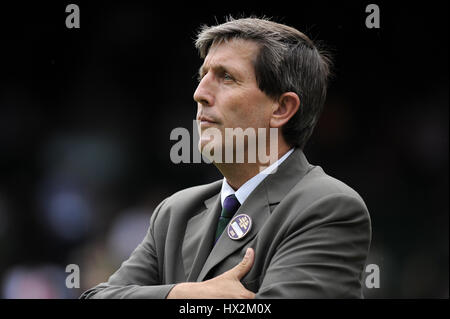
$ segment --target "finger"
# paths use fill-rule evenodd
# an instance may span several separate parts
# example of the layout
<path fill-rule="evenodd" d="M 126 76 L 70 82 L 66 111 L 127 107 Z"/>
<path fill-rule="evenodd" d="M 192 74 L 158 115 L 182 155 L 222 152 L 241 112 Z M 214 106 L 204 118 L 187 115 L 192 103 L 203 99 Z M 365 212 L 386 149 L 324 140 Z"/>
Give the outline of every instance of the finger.
<path fill-rule="evenodd" d="M 244 257 L 240 263 L 232 269 L 231 268 L 231 273 L 239 280 L 241 280 L 250 270 L 253 265 L 254 259 L 254 252 L 252 248 L 248 248 Z"/>
<path fill-rule="evenodd" d="M 248 291 L 248 295 L 247 295 L 246 299 L 255 299 L 256 294 L 251 291 Z"/>

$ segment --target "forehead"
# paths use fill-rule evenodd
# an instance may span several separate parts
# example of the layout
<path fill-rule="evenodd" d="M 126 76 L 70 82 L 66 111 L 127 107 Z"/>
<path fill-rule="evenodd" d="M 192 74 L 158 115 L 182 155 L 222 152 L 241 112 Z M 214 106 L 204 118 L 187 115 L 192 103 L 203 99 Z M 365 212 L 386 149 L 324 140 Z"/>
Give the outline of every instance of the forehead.
<path fill-rule="evenodd" d="M 259 46 L 256 42 L 248 40 L 238 39 L 233 39 L 229 40 L 224 40 L 213 44 L 209 50 L 202 67 L 209 67 L 217 65 L 235 65 L 239 64 L 243 65 L 252 66 L 256 58 L 257 54 L 259 50 Z"/>

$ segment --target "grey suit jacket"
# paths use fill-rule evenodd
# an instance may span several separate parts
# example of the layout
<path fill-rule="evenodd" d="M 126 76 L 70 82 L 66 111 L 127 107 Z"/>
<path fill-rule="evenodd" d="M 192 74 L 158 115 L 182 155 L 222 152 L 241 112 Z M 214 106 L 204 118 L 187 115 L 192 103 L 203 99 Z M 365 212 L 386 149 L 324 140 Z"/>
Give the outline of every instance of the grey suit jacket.
<path fill-rule="evenodd" d="M 243 257 L 247 248 L 252 247 L 256 253 L 253 268 L 241 281 L 246 288 L 256 293 L 256 298 L 362 298 L 363 272 L 371 240 L 371 225 L 368 210 L 361 197 L 347 185 L 329 176 L 318 166 L 309 165 L 301 149 L 296 149 L 278 168 L 276 172 L 267 176 L 248 197 L 235 214 L 245 213 L 251 217 L 253 224 L 249 233 L 240 240 L 231 240 L 225 231 L 213 247 L 213 242 L 221 207 L 220 194 L 222 180 L 177 192 L 160 203 L 150 218 L 150 225 L 146 236 L 130 256 L 106 282 L 84 292 L 80 298 L 165 298 L 175 284 L 182 282 L 200 282 L 221 274 L 238 264 Z"/>

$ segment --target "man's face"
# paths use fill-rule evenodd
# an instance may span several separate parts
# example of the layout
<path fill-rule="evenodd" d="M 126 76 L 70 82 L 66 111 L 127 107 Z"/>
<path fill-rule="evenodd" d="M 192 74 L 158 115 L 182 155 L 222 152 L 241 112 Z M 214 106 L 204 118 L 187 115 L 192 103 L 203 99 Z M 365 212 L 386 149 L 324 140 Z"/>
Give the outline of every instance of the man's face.
<path fill-rule="evenodd" d="M 253 128 L 257 134 L 258 128 L 268 128 L 273 106 L 275 102 L 259 89 L 256 80 L 253 63 L 256 58 L 259 48 L 255 42 L 238 39 L 227 41 L 212 46 L 209 51 L 200 70 L 200 82 L 194 94 L 194 100 L 198 102 L 197 119 L 200 135 L 199 148 L 203 149 L 206 144 L 223 142 L 205 134 L 205 130 L 212 127 L 217 128 L 225 137 L 225 128 L 240 128 L 244 129 Z"/>

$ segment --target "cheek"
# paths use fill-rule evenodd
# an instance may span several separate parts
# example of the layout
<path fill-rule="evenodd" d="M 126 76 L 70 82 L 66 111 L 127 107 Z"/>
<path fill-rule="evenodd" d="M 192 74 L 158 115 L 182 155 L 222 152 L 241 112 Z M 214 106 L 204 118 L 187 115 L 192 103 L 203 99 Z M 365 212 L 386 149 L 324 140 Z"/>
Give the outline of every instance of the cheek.
<path fill-rule="evenodd" d="M 267 127 L 269 122 L 272 106 L 273 105 L 266 100 L 267 99 L 263 99 L 258 96 L 251 100 L 252 102 L 249 101 L 245 108 L 245 113 L 240 116 L 249 123 L 249 126 L 255 127 L 259 127 L 263 128 Z"/>
<path fill-rule="evenodd" d="M 240 103 L 235 104 L 232 112 L 230 112 L 230 120 L 232 117 L 232 123 L 234 127 L 240 127 L 244 128 L 249 127 L 253 127 L 257 124 L 258 114 L 258 107 L 251 103 L 247 101 L 242 100 L 238 102 Z"/>
<path fill-rule="evenodd" d="M 243 128 L 252 127 L 256 128 L 261 127 L 267 127 L 270 116 L 271 106 L 272 105 L 265 96 L 261 95 L 263 92 L 256 92 L 253 90 L 248 90 L 227 99 L 227 103 L 220 108 L 220 112 L 224 121 L 225 127 L 241 127 Z"/>

